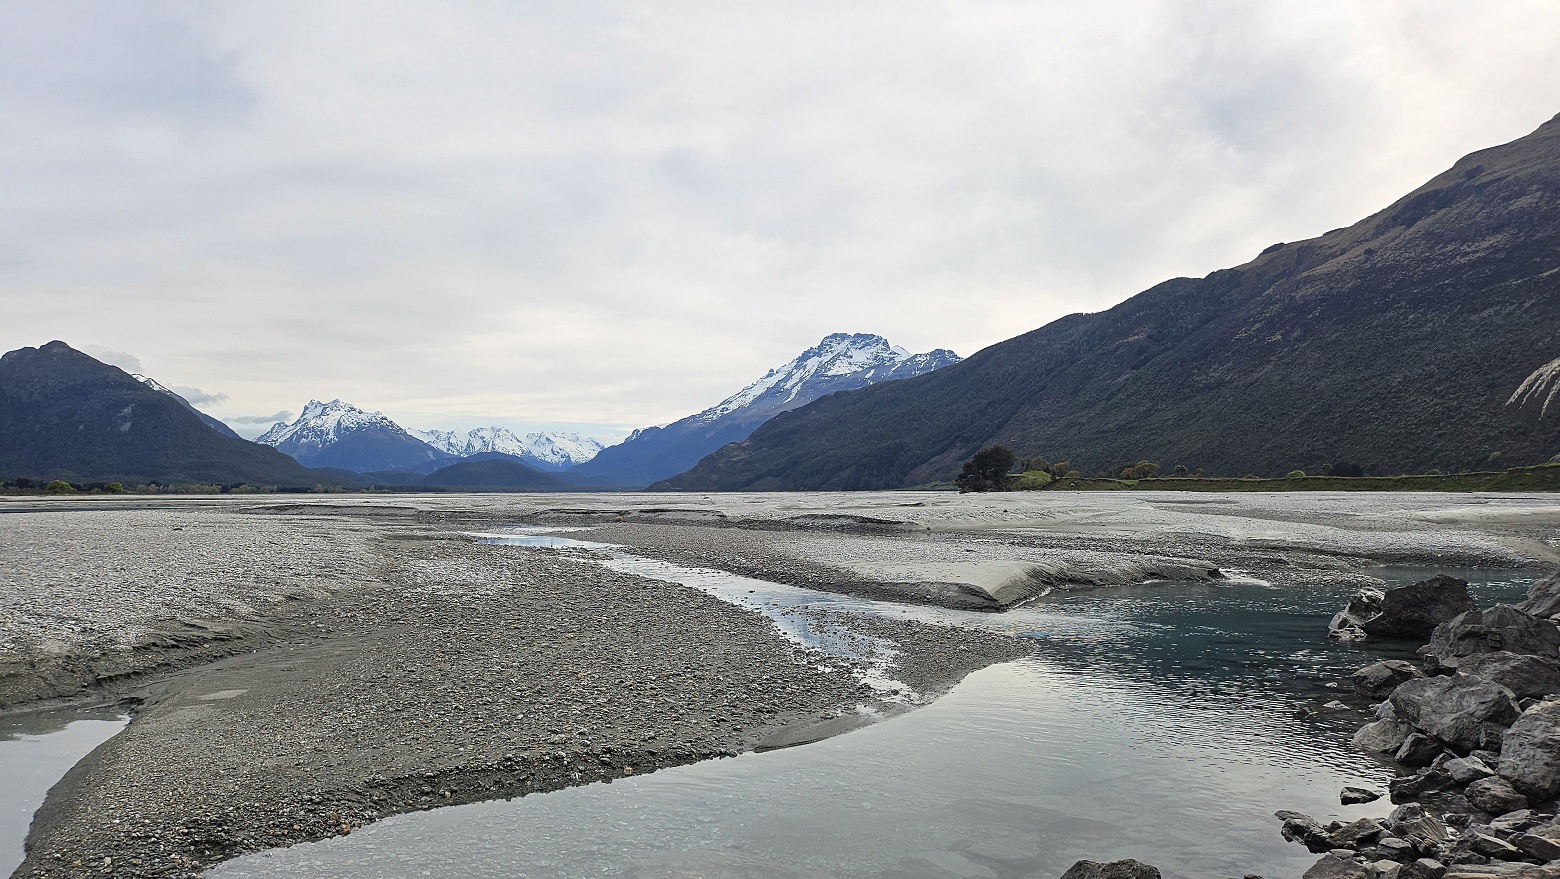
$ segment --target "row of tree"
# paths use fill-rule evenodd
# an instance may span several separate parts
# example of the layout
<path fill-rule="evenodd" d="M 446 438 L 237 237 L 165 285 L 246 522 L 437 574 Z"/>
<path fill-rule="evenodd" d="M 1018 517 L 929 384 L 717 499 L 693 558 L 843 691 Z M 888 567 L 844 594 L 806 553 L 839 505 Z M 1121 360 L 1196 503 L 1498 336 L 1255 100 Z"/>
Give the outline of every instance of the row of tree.
<path fill-rule="evenodd" d="M 1045 482 L 1066 478 L 1080 478 L 1082 474 L 1067 461 L 1051 462 L 1040 456 L 1020 458 L 1007 446 L 996 445 L 983 448 L 964 463 L 955 483 L 962 492 L 1008 491 L 1019 476 L 1033 474 L 1041 476 Z M 1161 468 L 1158 463 L 1144 460 L 1102 473 L 1101 478 L 1136 480 L 1159 477 Z M 1360 463 L 1341 461 L 1321 467 L 1319 476 L 1364 477 L 1367 470 Z M 1168 476 L 1172 478 L 1206 478 L 1203 470 L 1190 471 L 1185 465 L 1177 464 Z M 1308 476 L 1305 470 L 1294 470 L 1285 475 L 1290 479 Z"/>

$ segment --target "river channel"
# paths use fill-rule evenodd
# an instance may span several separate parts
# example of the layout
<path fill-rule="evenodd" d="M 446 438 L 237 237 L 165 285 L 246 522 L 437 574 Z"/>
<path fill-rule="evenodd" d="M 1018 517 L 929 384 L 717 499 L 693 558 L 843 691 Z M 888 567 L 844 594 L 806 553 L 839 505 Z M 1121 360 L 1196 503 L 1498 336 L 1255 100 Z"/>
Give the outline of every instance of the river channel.
<path fill-rule="evenodd" d="M 709 762 L 551 793 L 391 817 L 345 837 L 242 858 L 209 871 L 213 877 L 646 877 L 987 877 L 1056 877 L 1076 860 L 1135 857 L 1159 866 L 1166 877 L 1298 876 L 1316 857 L 1280 839 L 1274 809 L 1296 809 L 1325 820 L 1386 814 L 1387 802 L 1340 807 L 1337 791 L 1346 784 L 1384 789 L 1392 770 L 1347 745 L 1362 716 L 1327 706 L 1350 671 L 1387 653 L 1327 641 L 1326 621 L 1353 589 L 1318 586 L 1277 588 L 1256 580 L 1055 593 L 1003 614 L 952 611 L 846 597 L 637 558 L 608 546 L 518 528 L 483 535 L 492 542 L 590 555 L 606 566 L 687 584 L 764 613 L 792 640 L 867 662 L 866 681 L 908 708 L 928 700 L 891 679 L 891 655 L 879 643 L 837 636 L 853 613 L 906 616 L 942 624 L 994 628 L 1037 641 L 1035 656 L 975 672 L 942 698 L 851 733 L 809 745 Z M 1517 571 L 1461 571 L 1481 605 L 1517 599 L 1533 578 Z M 1421 579 L 1428 571 L 1381 569 L 1375 574 L 1395 584 Z"/>

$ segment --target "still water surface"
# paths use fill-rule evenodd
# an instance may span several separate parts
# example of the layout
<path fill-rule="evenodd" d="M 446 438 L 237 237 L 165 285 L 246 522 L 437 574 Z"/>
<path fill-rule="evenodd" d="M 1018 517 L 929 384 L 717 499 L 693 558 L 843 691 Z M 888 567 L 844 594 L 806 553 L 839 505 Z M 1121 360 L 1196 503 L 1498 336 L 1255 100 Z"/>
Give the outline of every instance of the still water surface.
<path fill-rule="evenodd" d="M 65 708 L 0 716 L 0 863 L 0 875 L 7 875 L 22 863 L 24 840 L 34 812 L 43 803 L 46 793 L 76 762 L 123 727 L 127 719 L 123 712 L 113 708 L 82 710 Z"/>
<path fill-rule="evenodd" d="M 948 611 L 837 596 L 624 556 L 598 545 L 610 566 L 691 585 L 768 613 L 789 637 L 842 651 L 857 648 L 813 634 L 833 630 L 827 615 L 840 609 L 999 629 L 1040 641 L 1036 657 L 979 671 L 933 704 L 844 736 L 797 748 L 714 761 L 552 793 L 393 817 L 347 837 L 239 859 L 210 871 L 216 877 L 630 877 L 987 877 L 1058 877 L 1074 860 L 1136 857 L 1158 865 L 1166 877 L 1299 875 L 1316 857 L 1280 839 L 1273 809 L 1298 809 L 1324 820 L 1385 814 L 1388 804 L 1339 807 L 1336 792 L 1347 784 L 1384 788 L 1391 770 L 1346 745 L 1360 715 L 1317 709 L 1338 692 L 1328 686 L 1380 654 L 1326 641 L 1326 621 L 1352 591 L 1345 587 L 1276 588 L 1254 581 L 1058 593 L 1003 615 Z M 1533 578 L 1508 572 L 1465 572 L 1481 605 L 1516 599 Z M 1384 579 L 1409 583 L 1426 572 L 1386 569 Z M 579 550 L 560 537 L 551 547 Z"/>

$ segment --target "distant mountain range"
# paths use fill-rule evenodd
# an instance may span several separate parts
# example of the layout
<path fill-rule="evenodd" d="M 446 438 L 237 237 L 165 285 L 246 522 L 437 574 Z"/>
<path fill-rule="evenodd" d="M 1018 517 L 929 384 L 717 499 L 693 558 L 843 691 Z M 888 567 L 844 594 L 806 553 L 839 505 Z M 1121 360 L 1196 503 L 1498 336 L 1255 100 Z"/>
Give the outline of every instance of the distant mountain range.
<path fill-rule="evenodd" d="M 597 439 L 570 432 L 533 432 L 520 436 L 501 426 L 471 429 L 465 433 L 437 430 L 423 431 L 413 430 L 409 432 L 444 454 L 457 458 L 495 452 L 515 457 L 540 470 L 556 472 L 590 460 L 607 446 Z"/>
<path fill-rule="evenodd" d="M 818 344 L 713 407 L 666 425 L 638 430 L 621 444 L 601 450 L 591 461 L 568 468 L 562 478 L 580 485 L 640 488 L 682 472 L 722 446 L 746 439 L 755 429 L 777 415 L 835 393 L 915 377 L 960 362 L 952 351 L 941 349 L 914 355 L 874 334 L 830 334 Z"/>
<path fill-rule="evenodd" d="M 973 453 L 989 443 L 1069 462 L 1089 476 L 1143 459 L 1215 473 L 1273 475 L 1343 460 L 1382 474 L 1532 464 L 1560 453 L 1560 157 L 1560 116 L 1520 140 L 1473 154 L 1377 214 L 1314 239 L 1269 247 L 1249 263 L 1201 278 L 1168 280 L 1102 313 L 1070 315 L 925 376 L 832 395 L 771 420 L 740 444 L 726 446 L 659 487 L 689 490 L 890 489 L 950 479 Z"/>
<path fill-rule="evenodd" d="M 291 424 L 277 423 L 257 439 L 257 443 L 275 448 L 307 466 L 338 468 L 355 472 L 409 470 L 451 457 L 415 437 L 380 412 L 368 412 L 338 399 L 327 403 L 311 399 L 298 417 Z"/>
<path fill-rule="evenodd" d="M 251 484 L 296 487 L 346 484 L 338 474 L 311 471 L 279 452 L 241 439 L 170 390 L 145 377 L 133 376 L 55 340 L 38 348 L 23 348 L 0 355 L 0 476 L 80 482 Z"/>

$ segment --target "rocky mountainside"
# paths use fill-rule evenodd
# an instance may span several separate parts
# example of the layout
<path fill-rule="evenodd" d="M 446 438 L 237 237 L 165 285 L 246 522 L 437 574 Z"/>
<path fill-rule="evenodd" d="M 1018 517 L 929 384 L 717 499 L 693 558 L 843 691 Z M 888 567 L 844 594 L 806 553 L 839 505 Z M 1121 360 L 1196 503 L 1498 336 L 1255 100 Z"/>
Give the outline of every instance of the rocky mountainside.
<path fill-rule="evenodd" d="M 772 417 L 835 393 L 915 377 L 960 361 L 952 351 L 941 349 L 914 355 L 874 334 L 830 334 L 817 345 L 709 409 L 664 426 L 640 429 L 621 444 L 602 450 L 592 461 L 570 468 L 563 478 L 581 485 L 640 487 L 680 473 L 725 444 L 741 441 Z"/>
<path fill-rule="evenodd" d="M 1069 460 L 1088 476 L 1142 459 L 1227 475 L 1274 475 L 1338 461 L 1358 462 L 1375 474 L 1541 463 L 1560 451 L 1560 405 L 1552 404 L 1560 367 L 1560 120 L 1559 116 L 1520 140 L 1473 154 L 1384 210 L 1354 225 L 1302 242 L 1273 245 L 1247 264 L 1201 278 L 1168 280 L 1102 313 L 1071 315 L 925 376 L 830 396 L 768 422 L 741 445 L 725 448 L 662 487 L 693 490 L 894 488 L 948 479 L 981 446 L 1001 442 L 1022 454 Z"/>
<path fill-rule="evenodd" d="M 333 476 L 314 473 L 277 451 L 220 432 L 179 396 L 148 380 L 141 380 L 55 340 L 39 348 L 22 348 L 0 356 L 0 476 L 88 482 L 237 484 L 244 483 L 293 487 L 339 483 Z"/>
<path fill-rule="evenodd" d="M 522 436 L 500 426 L 473 429 L 464 433 L 438 430 L 422 431 L 412 430 L 411 434 L 440 451 L 458 459 L 486 453 L 502 453 L 519 459 L 542 471 L 557 471 L 591 460 L 606 446 L 597 439 L 570 432 L 532 432 Z"/>
<path fill-rule="evenodd" d="M 298 418 L 290 424 L 278 423 L 257 439 L 258 443 L 273 447 L 310 467 L 334 467 L 357 472 L 408 470 L 450 457 L 413 436 L 390 419 L 377 412 L 368 412 L 338 399 L 327 403 L 311 399 Z"/>

